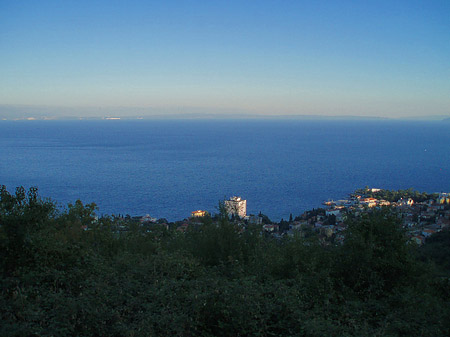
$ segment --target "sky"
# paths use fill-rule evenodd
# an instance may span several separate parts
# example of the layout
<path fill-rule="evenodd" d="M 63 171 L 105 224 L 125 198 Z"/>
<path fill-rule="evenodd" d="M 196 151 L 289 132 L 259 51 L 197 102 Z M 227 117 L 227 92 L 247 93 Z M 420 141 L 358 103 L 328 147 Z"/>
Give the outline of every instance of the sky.
<path fill-rule="evenodd" d="M 215 113 L 242 113 L 274 115 L 339 115 L 398 117 L 450 115 L 450 1 L 423 0 L 333 1 L 264 1 L 170 1 L 94 1 L 0 0 L 0 110 L 15 114 L 38 107 L 59 114 L 95 115 L 107 111 L 111 114 L 125 114 Z"/>

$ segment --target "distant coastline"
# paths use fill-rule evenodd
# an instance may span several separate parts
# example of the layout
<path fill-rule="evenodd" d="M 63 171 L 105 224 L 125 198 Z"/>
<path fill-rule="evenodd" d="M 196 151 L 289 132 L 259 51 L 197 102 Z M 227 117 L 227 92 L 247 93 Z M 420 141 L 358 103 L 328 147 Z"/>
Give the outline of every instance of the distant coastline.
<path fill-rule="evenodd" d="M 170 120 L 185 119 L 244 120 L 248 119 L 253 120 L 273 120 L 277 119 L 284 120 L 361 120 L 403 120 L 407 121 L 412 120 L 450 121 L 450 115 L 411 116 L 401 117 L 371 116 L 344 114 L 287 114 L 283 113 L 277 114 L 270 114 L 230 109 L 217 112 L 216 109 L 181 107 L 176 107 L 172 109 L 166 108 L 136 107 L 118 107 L 114 108 L 100 107 L 66 107 L 44 106 L 10 105 L 0 104 L 0 120 L 112 120 L 160 120 L 165 119 Z"/>

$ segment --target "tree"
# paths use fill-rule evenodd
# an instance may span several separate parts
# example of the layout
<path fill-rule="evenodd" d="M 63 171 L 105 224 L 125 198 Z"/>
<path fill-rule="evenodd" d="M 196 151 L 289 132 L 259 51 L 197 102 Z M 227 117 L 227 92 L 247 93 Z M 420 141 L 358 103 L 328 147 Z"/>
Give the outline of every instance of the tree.
<path fill-rule="evenodd" d="M 272 224 L 272 222 L 267 215 L 266 215 L 261 212 L 260 211 L 258 216 L 262 218 L 262 223 L 265 224 Z"/>
<path fill-rule="evenodd" d="M 346 238 L 341 250 L 337 268 L 345 285 L 365 296 L 377 296 L 388 293 L 398 286 L 411 282 L 410 277 L 415 273 L 413 259 L 407 238 L 399 220 L 388 208 L 387 210 L 378 210 L 365 214 L 361 217 L 350 221 L 346 233 Z"/>
<path fill-rule="evenodd" d="M 426 240 L 426 243 L 420 247 L 419 251 L 421 259 L 428 262 L 433 261 L 437 266 L 439 268 L 439 272 L 446 276 L 450 276 L 450 228 L 447 228 L 442 231 L 434 234 Z"/>
<path fill-rule="evenodd" d="M 189 248 L 194 256 L 198 258 L 206 265 L 221 265 L 232 264 L 242 260 L 243 239 L 240 234 L 240 229 L 238 225 L 229 220 L 227 211 L 222 201 L 219 205 L 218 223 L 207 222 L 195 229 L 189 230 L 187 234 L 187 239 L 189 242 Z"/>
<path fill-rule="evenodd" d="M 68 208 L 67 217 L 72 221 L 79 223 L 83 227 L 92 225 L 96 221 L 97 217 L 95 211 L 98 209 L 95 203 L 92 203 L 83 205 L 82 200 L 76 200 L 75 204 L 68 203 Z"/>
<path fill-rule="evenodd" d="M 332 214 L 328 216 L 325 222 L 326 225 L 335 225 L 336 223 L 336 216 L 333 214 Z"/>
<path fill-rule="evenodd" d="M 56 208 L 53 202 L 49 200 L 45 200 L 39 197 L 37 188 L 31 187 L 28 192 L 22 187 L 17 187 L 14 196 L 7 191 L 6 186 L 2 185 L 0 188 L 0 234 L 1 242 L 2 260 L 7 271 L 11 271 L 21 264 L 26 262 L 28 249 L 30 245 L 30 240 L 32 233 L 38 230 L 48 223 L 54 216 L 56 212 Z"/>
<path fill-rule="evenodd" d="M 288 231 L 289 229 L 289 222 L 284 220 L 285 219 L 281 219 L 280 223 L 279 224 L 279 230 L 282 232 Z"/>

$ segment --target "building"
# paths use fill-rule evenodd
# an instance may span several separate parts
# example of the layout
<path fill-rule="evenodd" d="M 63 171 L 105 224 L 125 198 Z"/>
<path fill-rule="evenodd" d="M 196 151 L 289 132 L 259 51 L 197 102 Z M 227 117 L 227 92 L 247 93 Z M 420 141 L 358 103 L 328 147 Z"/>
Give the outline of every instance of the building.
<path fill-rule="evenodd" d="M 241 197 L 232 196 L 229 200 L 224 201 L 224 205 L 228 215 L 233 215 L 238 216 L 243 219 L 246 215 L 246 200 L 241 199 Z"/>
<path fill-rule="evenodd" d="M 377 199 L 373 198 L 365 198 L 360 200 L 360 204 L 366 205 L 367 207 L 371 208 L 376 206 L 377 204 Z"/>
<path fill-rule="evenodd" d="M 251 224 L 262 225 L 263 221 L 263 218 L 259 216 L 251 215 L 249 217 L 249 223 Z"/>
<path fill-rule="evenodd" d="M 279 230 L 279 226 L 277 225 L 273 225 L 265 224 L 267 225 L 263 225 L 263 230 L 267 232 L 278 232 Z"/>
<path fill-rule="evenodd" d="M 338 216 L 340 216 L 341 212 L 341 210 L 339 209 L 333 208 L 335 209 L 332 209 L 326 210 L 326 216 L 328 216 L 333 215 L 337 217 Z"/>
<path fill-rule="evenodd" d="M 147 215 L 141 217 L 140 220 L 141 223 L 154 223 L 158 220 L 156 218 L 152 217 L 148 214 L 145 214 Z"/>
<path fill-rule="evenodd" d="M 202 217 L 206 216 L 207 212 L 206 211 L 198 210 L 196 211 L 191 212 L 191 217 L 193 218 L 198 217 Z"/>
<path fill-rule="evenodd" d="M 438 199 L 437 198 L 437 203 L 442 204 L 450 204 L 450 193 L 440 193 Z"/>
<path fill-rule="evenodd" d="M 413 205 L 414 204 L 414 200 L 410 198 L 406 199 L 400 198 L 402 199 L 398 200 L 397 205 L 400 206 L 405 206 L 409 207 Z"/>

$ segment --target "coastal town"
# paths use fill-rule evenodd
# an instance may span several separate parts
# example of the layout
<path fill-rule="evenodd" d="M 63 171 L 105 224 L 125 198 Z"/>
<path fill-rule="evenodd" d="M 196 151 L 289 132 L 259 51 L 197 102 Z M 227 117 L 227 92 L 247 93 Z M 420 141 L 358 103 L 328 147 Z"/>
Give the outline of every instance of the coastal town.
<path fill-rule="evenodd" d="M 278 238 L 297 235 L 303 237 L 316 236 L 324 245 L 343 242 L 348 222 L 374 210 L 385 209 L 389 210 L 397 216 L 410 240 L 421 246 L 428 237 L 450 226 L 450 193 L 421 193 L 413 190 L 395 191 L 366 187 L 358 190 L 351 194 L 346 199 L 324 201 L 322 207 L 306 211 L 302 214 L 294 217 L 291 213 L 288 220 L 283 219 L 279 222 L 272 222 L 268 216 L 261 213 L 256 215 L 247 213 L 247 200 L 240 197 L 234 196 L 223 202 L 223 210 L 227 213 L 229 220 L 237 225 L 243 233 L 250 226 L 260 226 L 261 234 Z M 218 221 L 218 215 L 211 215 L 207 210 L 195 210 L 185 219 L 171 223 L 164 219 L 157 219 L 148 215 L 123 219 L 136 222 L 150 230 L 156 225 L 170 228 L 182 233 L 199 227 L 206 223 L 214 223 Z M 126 221 L 121 221 L 120 231 L 127 230 Z"/>

